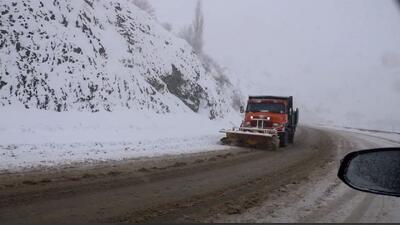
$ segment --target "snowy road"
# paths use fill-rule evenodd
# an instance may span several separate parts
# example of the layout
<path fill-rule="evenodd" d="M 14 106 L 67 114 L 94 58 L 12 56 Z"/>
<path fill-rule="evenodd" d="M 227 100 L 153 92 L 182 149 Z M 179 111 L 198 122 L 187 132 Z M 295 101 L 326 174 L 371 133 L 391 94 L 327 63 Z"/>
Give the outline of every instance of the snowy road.
<path fill-rule="evenodd" d="M 295 190 L 289 188 L 285 189 L 285 195 L 277 195 L 273 200 L 264 202 L 261 206 L 251 209 L 240 215 L 219 218 L 223 221 L 250 222 L 360 222 L 399 222 L 400 198 L 382 196 L 364 193 L 353 190 L 349 188 L 336 178 L 337 170 L 340 159 L 347 153 L 354 150 L 385 147 L 400 146 L 400 135 L 390 135 L 372 134 L 368 132 L 363 132 L 336 131 L 328 130 L 332 136 L 336 138 L 337 147 L 334 162 L 321 170 L 314 171 L 307 181 L 297 189 Z"/>
<path fill-rule="evenodd" d="M 397 198 L 383 197 L 353 191 L 340 182 L 336 177 L 339 161 L 347 152 L 366 148 L 396 146 L 400 144 L 394 141 L 346 131 L 330 130 L 326 128 L 316 128 L 302 127 L 299 131 L 296 145 L 277 151 L 263 151 L 235 148 L 209 152 L 117 162 L 102 163 L 95 166 L 65 168 L 61 170 L 34 171 L 22 174 L 12 173 L 0 175 L 0 222 L 7 222 L 188 222 L 211 221 L 262 222 L 290 222 L 294 221 L 311 222 L 377 222 L 400 222 L 397 212 L 400 208 L 400 202 Z"/>

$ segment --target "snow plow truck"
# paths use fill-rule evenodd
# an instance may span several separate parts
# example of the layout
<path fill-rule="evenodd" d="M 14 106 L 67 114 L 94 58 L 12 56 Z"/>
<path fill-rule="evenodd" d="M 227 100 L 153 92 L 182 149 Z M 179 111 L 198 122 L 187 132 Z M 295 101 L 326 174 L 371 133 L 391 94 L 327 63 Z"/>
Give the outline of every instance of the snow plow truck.
<path fill-rule="evenodd" d="M 235 127 L 229 130 L 224 129 L 219 132 L 223 133 L 227 136 L 221 139 L 222 144 L 243 146 L 248 147 L 261 148 L 276 149 L 280 147 L 285 147 L 289 144 L 294 142 L 295 133 L 299 119 L 299 110 L 293 108 L 293 97 L 267 96 L 250 96 L 245 110 L 242 106 L 240 110 L 244 115 L 244 119 L 240 127 Z"/>

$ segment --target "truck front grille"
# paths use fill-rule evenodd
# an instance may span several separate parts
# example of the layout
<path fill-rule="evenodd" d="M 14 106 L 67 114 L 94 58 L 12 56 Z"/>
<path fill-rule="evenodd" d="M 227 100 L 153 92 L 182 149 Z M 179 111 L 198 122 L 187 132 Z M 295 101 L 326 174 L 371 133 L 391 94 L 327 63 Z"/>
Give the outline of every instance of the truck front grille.
<path fill-rule="evenodd" d="M 272 128 L 273 124 L 272 125 L 272 121 L 266 121 L 265 120 L 264 125 L 263 127 L 258 127 L 261 128 L 265 129 L 268 128 Z M 254 121 L 251 121 L 250 125 L 252 126 L 250 127 L 257 128 L 257 121 L 253 120 Z M 261 122 L 258 122 L 260 126 L 261 126 Z"/>

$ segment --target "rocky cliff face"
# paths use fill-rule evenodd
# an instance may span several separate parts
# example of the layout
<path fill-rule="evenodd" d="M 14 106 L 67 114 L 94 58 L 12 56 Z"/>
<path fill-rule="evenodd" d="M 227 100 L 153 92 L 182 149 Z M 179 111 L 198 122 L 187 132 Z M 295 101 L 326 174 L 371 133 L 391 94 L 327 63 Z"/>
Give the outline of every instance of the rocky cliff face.
<path fill-rule="evenodd" d="M 137 8 L 128 0 L 55 0 L 49 1 L 31 0 L 12 0 L 0 3 L 0 107 L 11 105 L 22 105 L 27 108 L 35 108 L 44 110 L 63 111 L 77 110 L 82 111 L 114 111 L 120 109 L 149 110 L 161 113 L 188 112 L 192 111 L 205 114 L 211 118 L 222 117 L 233 110 L 238 100 L 237 95 L 229 82 L 222 82 L 216 70 L 205 67 L 202 62 L 187 43 L 171 34 L 144 12 Z"/>

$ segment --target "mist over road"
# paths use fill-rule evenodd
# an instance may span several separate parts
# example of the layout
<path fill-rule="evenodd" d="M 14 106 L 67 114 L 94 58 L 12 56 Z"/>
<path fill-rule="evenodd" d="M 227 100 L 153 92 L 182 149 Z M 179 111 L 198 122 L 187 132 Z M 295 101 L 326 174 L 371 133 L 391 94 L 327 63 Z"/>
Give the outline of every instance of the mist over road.
<path fill-rule="evenodd" d="M 340 159 L 348 152 L 366 148 L 396 146 L 400 144 L 391 141 L 355 133 L 303 126 L 298 129 L 296 145 L 276 151 L 266 151 L 238 148 L 226 150 L 195 154 L 103 163 L 92 167 L 73 167 L 61 169 L 34 171 L 22 174 L 0 174 L 0 222 L 12 222 L 46 223 L 55 222 L 62 223 L 85 222 L 200 222 L 204 221 L 273 222 L 289 222 L 293 221 L 312 222 L 377 222 L 400 221 L 396 213 L 400 207 L 400 202 L 394 198 L 379 197 L 354 191 L 348 188 L 335 177 Z"/>

